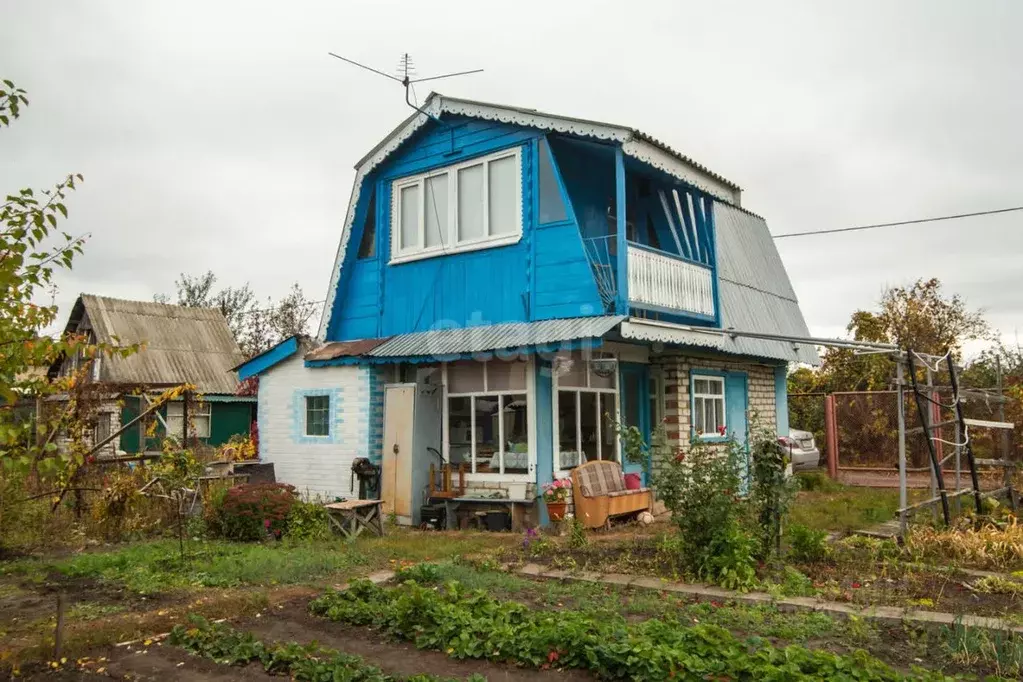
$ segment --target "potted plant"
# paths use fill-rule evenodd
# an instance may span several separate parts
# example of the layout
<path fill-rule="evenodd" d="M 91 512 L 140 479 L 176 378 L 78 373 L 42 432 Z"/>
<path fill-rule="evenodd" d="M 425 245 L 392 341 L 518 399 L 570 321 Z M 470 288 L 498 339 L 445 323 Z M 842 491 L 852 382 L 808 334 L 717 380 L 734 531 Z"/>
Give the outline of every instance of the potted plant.
<path fill-rule="evenodd" d="M 570 478 L 565 478 L 556 480 L 543 486 L 543 498 L 548 512 L 549 518 L 553 521 L 559 521 L 563 519 L 565 515 L 568 500 L 571 493 L 572 482 Z"/>

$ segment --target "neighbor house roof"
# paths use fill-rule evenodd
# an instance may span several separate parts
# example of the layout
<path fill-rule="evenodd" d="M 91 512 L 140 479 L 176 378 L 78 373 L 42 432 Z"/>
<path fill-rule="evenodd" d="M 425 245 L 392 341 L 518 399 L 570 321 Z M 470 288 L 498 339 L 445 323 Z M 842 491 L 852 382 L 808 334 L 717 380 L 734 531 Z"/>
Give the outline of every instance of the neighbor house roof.
<path fill-rule="evenodd" d="M 635 128 L 616 124 L 553 114 L 525 108 L 450 97 L 432 92 L 418 111 L 406 119 L 356 164 L 356 176 L 332 272 L 318 333 L 320 340 L 325 337 L 327 324 L 332 311 L 344 256 L 351 233 L 356 209 L 364 178 L 431 120 L 445 114 L 514 124 L 537 129 L 620 144 L 624 154 L 650 165 L 720 200 L 737 206 L 741 204 L 741 187 L 675 150 L 665 143 Z"/>
<path fill-rule="evenodd" d="M 100 381 L 109 383 L 165 386 L 186 383 L 196 384 L 198 392 L 213 394 L 234 394 L 239 382 L 231 369 L 242 361 L 244 357 L 220 309 L 187 307 L 153 302 L 124 300 L 84 294 L 77 299 L 65 329 L 65 333 L 74 333 L 86 315 L 97 343 L 124 345 L 144 343 L 145 349 L 124 359 L 116 355 L 102 358 L 100 369 Z"/>

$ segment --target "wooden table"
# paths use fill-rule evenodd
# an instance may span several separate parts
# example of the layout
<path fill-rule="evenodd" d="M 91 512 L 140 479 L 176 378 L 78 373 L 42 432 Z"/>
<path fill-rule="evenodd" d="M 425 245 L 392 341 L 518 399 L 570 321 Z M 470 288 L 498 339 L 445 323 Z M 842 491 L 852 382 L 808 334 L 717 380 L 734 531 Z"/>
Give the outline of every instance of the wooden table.
<path fill-rule="evenodd" d="M 456 520 L 457 509 L 464 505 L 487 505 L 508 506 L 511 513 L 512 530 L 516 532 L 522 530 L 524 514 L 527 509 L 534 504 L 534 500 L 522 499 L 491 498 L 475 497 L 459 497 L 444 499 L 445 509 L 446 529 L 451 530 L 457 529 Z"/>
<path fill-rule="evenodd" d="M 328 511 L 328 518 L 332 527 L 348 538 L 353 539 L 359 536 L 363 530 L 367 529 L 377 536 L 384 536 L 384 530 L 382 524 L 381 500 L 350 500 L 326 504 L 325 507 Z"/>

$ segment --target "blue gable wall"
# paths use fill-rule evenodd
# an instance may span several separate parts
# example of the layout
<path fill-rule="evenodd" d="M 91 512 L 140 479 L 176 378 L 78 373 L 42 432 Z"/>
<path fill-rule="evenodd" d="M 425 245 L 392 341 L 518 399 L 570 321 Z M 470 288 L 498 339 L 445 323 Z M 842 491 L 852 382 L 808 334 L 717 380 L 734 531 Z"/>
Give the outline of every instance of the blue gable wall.
<path fill-rule="evenodd" d="M 538 226 L 537 171 L 538 145 L 543 144 L 543 132 L 502 123 L 455 118 L 428 125 L 365 179 L 327 333 L 327 340 L 371 338 L 436 328 L 602 314 L 602 308 L 575 218 Z M 523 200 L 523 236 L 516 244 L 389 265 L 391 184 L 393 180 L 516 146 L 522 148 Z M 356 259 L 370 202 L 371 189 L 375 190 L 376 254 L 372 259 Z"/>

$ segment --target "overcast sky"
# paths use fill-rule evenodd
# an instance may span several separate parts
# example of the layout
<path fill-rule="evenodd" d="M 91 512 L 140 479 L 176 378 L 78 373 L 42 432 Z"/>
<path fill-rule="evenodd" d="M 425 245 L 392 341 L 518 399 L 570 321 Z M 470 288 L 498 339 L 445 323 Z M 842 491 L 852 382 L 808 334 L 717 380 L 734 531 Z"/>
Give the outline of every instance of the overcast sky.
<path fill-rule="evenodd" d="M 421 76 L 482 67 L 485 73 L 436 83 L 444 94 L 523 106 L 639 127 L 744 187 L 743 206 L 766 217 L 775 234 L 1023 205 L 1023 40 L 1023 3 L 1012 0 L 873 2 L 472 2 L 76 1 L 0 0 L 0 74 L 29 91 L 31 106 L 14 126 L 0 132 L 0 191 L 52 184 L 68 172 L 81 172 L 87 181 L 70 201 L 69 231 L 93 235 L 73 272 L 58 279 L 63 315 L 79 291 L 141 300 L 172 289 L 177 274 L 214 270 L 225 284 L 251 283 L 260 298 L 280 296 L 296 280 L 315 301 L 324 297 L 357 160 L 409 113 L 399 85 L 326 56 L 330 50 L 392 72 L 402 51 L 410 52 Z M 1019 278 L 1023 244 L 1023 212 L 920 226 L 778 241 L 812 334 L 841 336 L 852 310 L 872 306 L 885 287 L 936 275 L 1011 339 L 1023 324 Z"/>

